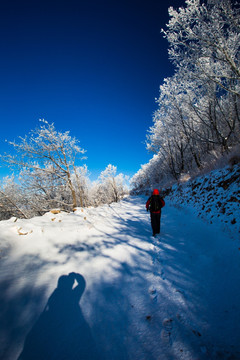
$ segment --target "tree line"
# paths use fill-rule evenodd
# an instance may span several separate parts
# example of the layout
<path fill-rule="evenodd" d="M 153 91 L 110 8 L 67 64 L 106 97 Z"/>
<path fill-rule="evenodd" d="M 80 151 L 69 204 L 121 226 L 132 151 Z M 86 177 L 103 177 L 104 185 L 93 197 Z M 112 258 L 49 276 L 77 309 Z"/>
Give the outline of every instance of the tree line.
<path fill-rule="evenodd" d="M 221 156 L 239 147 L 240 141 L 240 44 L 240 15 L 239 4 L 233 4 L 230 0 L 208 1 L 202 3 L 198 0 L 186 0 L 186 6 L 175 10 L 170 6 L 169 11 L 170 20 L 162 32 L 169 44 L 169 59 L 173 63 L 175 71 L 174 75 L 165 79 L 160 88 L 160 94 L 157 100 L 158 107 L 153 117 L 153 126 L 149 129 L 147 137 L 147 149 L 154 153 L 153 158 L 139 170 L 132 180 L 132 186 L 136 191 L 140 191 L 155 184 L 165 184 L 171 181 L 177 181 L 185 174 L 201 171 L 211 159 Z"/>
<path fill-rule="evenodd" d="M 67 211 L 73 211 L 76 207 L 97 206 L 103 204 L 119 201 L 127 191 L 125 184 L 127 178 L 122 174 L 117 174 L 117 167 L 110 164 L 100 174 L 98 181 L 94 182 L 90 182 L 88 169 L 86 165 L 79 166 L 80 161 L 85 159 L 85 150 L 81 148 L 78 140 L 70 135 L 69 131 L 65 132 L 58 132 L 53 124 L 41 119 L 41 125 L 24 137 L 19 137 L 18 142 L 8 142 L 12 147 L 12 153 L 1 155 L 1 159 L 12 171 L 12 175 L 4 178 L 0 185 L 0 220 L 9 218 L 13 216 L 24 218 L 29 218 L 36 215 L 42 215 L 51 209 L 61 209 Z"/>

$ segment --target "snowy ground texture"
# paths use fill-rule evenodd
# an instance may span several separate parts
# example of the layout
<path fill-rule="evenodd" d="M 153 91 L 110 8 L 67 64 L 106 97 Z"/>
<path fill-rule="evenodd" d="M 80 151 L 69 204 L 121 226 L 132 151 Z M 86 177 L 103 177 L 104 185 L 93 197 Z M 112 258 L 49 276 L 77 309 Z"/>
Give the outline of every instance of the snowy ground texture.
<path fill-rule="evenodd" d="M 0 360 L 71 360 L 75 359 L 138 360 L 156 360 L 179 359 L 190 360 L 213 359 L 240 359 L 240 245 L 238 231 L 231 237 L 220 231 L 218 226 L 208 224 L 196 217 L 187 209 L 175 209 L 167 199 L 162 215 L 161 235 L 157 238 L 151 238 L 149 215 L 145 209 L 146 197 L 128 197 L 119 203 L 94 209 L 79 209 L 74 213 L 50 213 L 28 220 L 12 219 L 0 222 Z"/>
<path fill-rule="evenodd" d="M 194 180 L 190 180 L 184 184 L 180 185 L 174 185 L 171 190 L 169 197 L 175 205 L 191 208 L 193 213 L 211 223 L 218 223 L 224 231 L 234 235 L 238 232 L 240 239 L 240 165 L 238 164 L 233 167 L 228 166 L 218 170 L 213 171 L 204 176 L 198 177 Z"/>

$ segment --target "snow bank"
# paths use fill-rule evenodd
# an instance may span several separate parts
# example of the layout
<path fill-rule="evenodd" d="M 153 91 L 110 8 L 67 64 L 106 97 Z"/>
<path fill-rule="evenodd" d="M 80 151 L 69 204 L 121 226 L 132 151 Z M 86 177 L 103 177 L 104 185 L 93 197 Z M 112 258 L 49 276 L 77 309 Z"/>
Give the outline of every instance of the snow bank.
<path fill-rule="evenodd" d="M 222 229 L 232 234 L 235 238 L 240 239 L 240 169 L 239 165 L 235 165 L 233 168 L 229 167 L 213 171 L 206 175 L 186 182 L 181 184 L 176 184 L 172 187 L 167 199 L 171 201 L 175 206 L 191 208 L 191 211 L 196 215 L 204 219 L 210 223 L 215 223 L 220 225 Z"/>

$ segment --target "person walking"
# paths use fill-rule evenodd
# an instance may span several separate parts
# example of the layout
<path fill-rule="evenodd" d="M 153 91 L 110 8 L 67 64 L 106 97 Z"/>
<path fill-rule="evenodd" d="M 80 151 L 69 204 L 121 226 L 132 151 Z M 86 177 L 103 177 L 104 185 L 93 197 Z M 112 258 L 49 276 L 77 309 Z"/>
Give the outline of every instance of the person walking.
<path fill-rule="evenodd" d="M 156 234 L 160 234 L 160 229 L 161 211 L 162 207 L 166 206 L 165 205 L 165 202 L 163 198 L 160 195 L 158 190 L 156 189 L 154 189 L 152 194 L 149 198 L 146 203 L 146 207 L 147 211 L 150 210 L 151 224 L 154 238 Z"/>

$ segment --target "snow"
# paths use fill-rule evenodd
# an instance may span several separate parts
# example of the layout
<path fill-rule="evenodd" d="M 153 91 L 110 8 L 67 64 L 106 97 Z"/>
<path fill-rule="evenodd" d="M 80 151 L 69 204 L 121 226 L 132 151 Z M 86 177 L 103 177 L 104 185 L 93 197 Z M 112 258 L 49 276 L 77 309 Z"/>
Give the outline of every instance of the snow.
<path fill-rule="evenodd" d="M 121 202 L 96 208 L 78 209 L 73 213 L 50 213 L 27 220 L 11 218 L 0 222 L 0 358 L 5 360 L 58 359 L 154 360 L 181 359 L 187 360 L 216 359 L 240 359 L 240 286 L 240 247 L 238 233 L 229 235 L 221 231 L 218 226 L 208 224 L 196 216 L 187 208 L 178 209 L 167 200 L 162 212 L 161 235 L 155 239 L 151 235 L 149 214 L 145 209 L 146 197 L 127 197 Z"/>
<path fill-rule="evenodd" d="M 192 213 L 202 218 L 209 223 L 214 223 L 221 227 L 225 231 L 234 237 L 236 237 L 237 232 L 240 239 L 240 166 L 236 164 L 233 168 L 228 166 L 210 172 L 203 176 L 199 176 L 182 184 L 175 184 L 172 188 L 169 197 L 174 204 L 181 207 L 191 208 Z"/>

